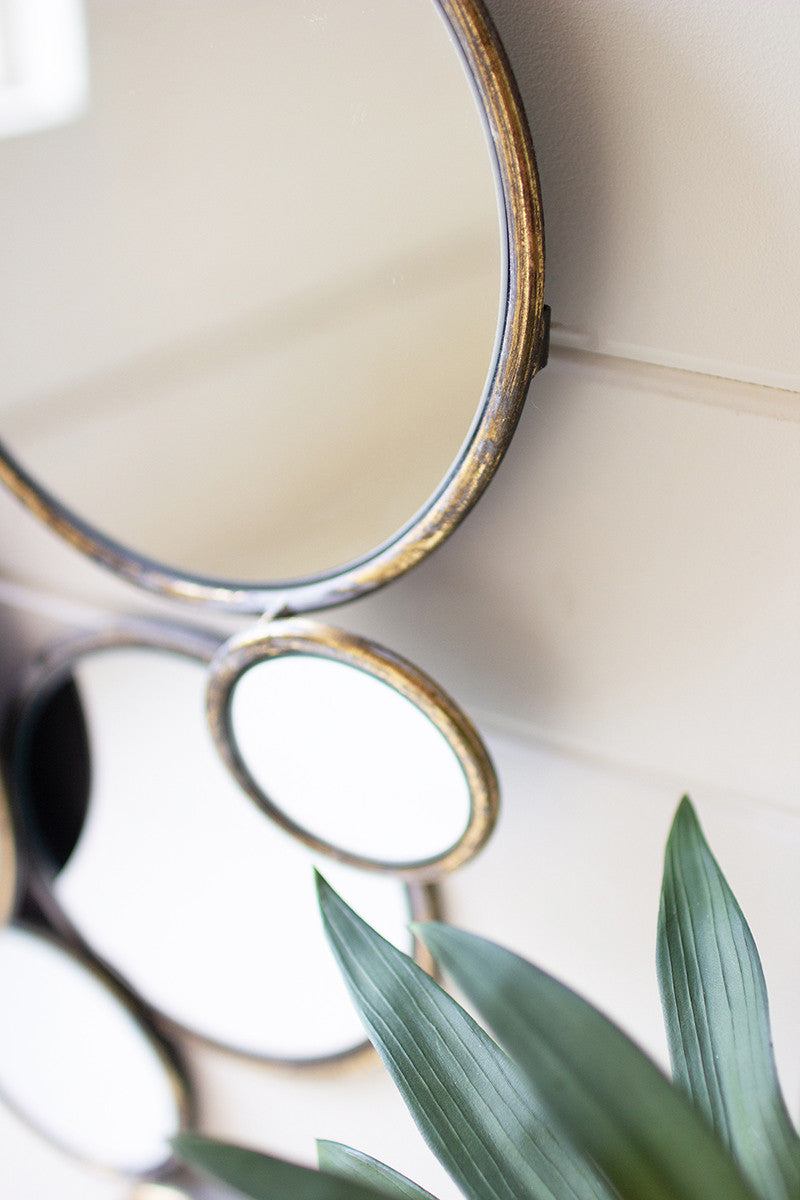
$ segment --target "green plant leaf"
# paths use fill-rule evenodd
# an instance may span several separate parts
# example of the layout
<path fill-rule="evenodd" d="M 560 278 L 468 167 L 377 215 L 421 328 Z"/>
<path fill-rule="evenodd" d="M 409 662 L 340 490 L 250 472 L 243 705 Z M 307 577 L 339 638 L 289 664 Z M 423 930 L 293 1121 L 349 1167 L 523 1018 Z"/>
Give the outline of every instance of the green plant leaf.
<path fill-rule="evenodd" d="M 317 1140 L 318 1164 L 321 1170 L 373 1187 L 393 1200 L 436 1200 L 429 1192 L 385 1164 L 361 1152 L 337 1142 Z"/>
<path fill-rule="evenodd" d="M 326 932 L 364 1023 L 428 1144 L 463 1191 L 474 1200 L 612 1200 L 614 1193 L 596 1171 L 554 1130 L 505 1054 L 456 1002 L 405 955 L 376 934 L 318 876 L 318 891 Z"/>
<path fill-rule="evenodd" d="M 360 1183 L 344 1179 L 338 1174 L 325 1173 L 281 1160 L 259 1152 L 190 1133 L 183 1133 L 172 1139 L 172 1145 L 179 1158 L 197 1170 L 237 1189 L 252 1200 L 276 1200 L 283 1196 L 291 1196 L 292 1200 L 387 1200 L 386 1193 Z"/>
<path fill-rule="evenodd" d="M 579 996 L 531 964 L 495 944 L 435 923 L 418 930 L 440 964 L 452 975 L 579 1150 L 595 1159 L 624 1200 L 754 1200 L 754 1195 L 715 1135 L 685 1097 L 617 1027 Z"/>
<path fill-rule="evenodd" d="M 737 902 L 707 844 L 690 801 L 684 797 L 676 815 L 666 849 L 657 944 L 657 965 L 674 1077 L 711 1121 L 716 1131 L 765 1200 L 796 1200 L 800 1195 L 800 1141 L 792 1125 L 780 1091 L 772 1049 L 766 986 L 754 939 Z"/>

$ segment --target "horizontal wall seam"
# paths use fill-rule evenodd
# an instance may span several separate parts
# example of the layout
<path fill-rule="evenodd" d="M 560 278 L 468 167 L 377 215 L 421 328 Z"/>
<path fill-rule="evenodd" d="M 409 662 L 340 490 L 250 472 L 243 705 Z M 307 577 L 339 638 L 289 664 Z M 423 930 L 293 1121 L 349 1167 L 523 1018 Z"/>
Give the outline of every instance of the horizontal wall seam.
<path fill-rule="evenodd" d="M 555 330 L 551 342 L 550 361 L 570 366 L 628 389 L 635 388 L 674 399 L 800 424 L 800 392 L 683 369 L 562 345 Z"/>

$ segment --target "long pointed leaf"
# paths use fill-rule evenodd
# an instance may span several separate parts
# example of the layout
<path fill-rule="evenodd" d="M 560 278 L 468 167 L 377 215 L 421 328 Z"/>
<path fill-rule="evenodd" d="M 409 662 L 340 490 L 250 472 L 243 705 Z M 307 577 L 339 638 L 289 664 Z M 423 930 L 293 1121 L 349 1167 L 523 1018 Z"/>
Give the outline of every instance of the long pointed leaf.
<path fill-rule="evenodd" d="M 432 1194 L 382 1162 L 340 1143 L 324 1140 L 317 1140 L 318 1164 L 321 1170 L 373 1187 L 394 1200 L 435 1200 Z"/>
<path fill-rule="evenodd" d="M 252 1200 L 275 1200 L 280 1197 L 289 1197 L 293 1200 L 386 1200 L 386 1194 L 364 1184 L 343 1179 L 340 1175 L 325 1173 L 284 1161 L 256 1151 L 210 1139 L 197 1134 L 183 1133 L 172 1139 L 173 1148 L 180 1158 L 195 1169 L 237 1189 Z"/>
<path fill-rule="evenodd" d="M 764 1200 L 796 1200 L 800 1195 L 800 1142 L 790 1120 L 780 1091 L 772 1049 L 766 987 L 755 942 L 739 906 L 707 844 L 688 798 L 684 798 L 677 812 L 667 845 L 658 930 L 657 965 L 674 1077 L 705 1114 Z"/>
<path fill-rule="evenodd" d="M 321 879 L 317 879 L 320 903 L 328 937 L 367 1029 L 429 1145 L 456 1182 L 471 1200 L 611 1200 L 613 1191 L 552 1128 L 505 1054 L 453 999 L 407 957 L 376 934 Z"/>
<path fill-rule="evenodd" d="M 523 959 L 491 943 L 442 925 L 424 925 L 419 931 L 439 963 L 451 973 L 577 1147 L 594 1158 L 625 1200 L 754 1200 L 754 1195 L 713 1133 L 685 1097 L 623 1033 L 582 998 Z"/>

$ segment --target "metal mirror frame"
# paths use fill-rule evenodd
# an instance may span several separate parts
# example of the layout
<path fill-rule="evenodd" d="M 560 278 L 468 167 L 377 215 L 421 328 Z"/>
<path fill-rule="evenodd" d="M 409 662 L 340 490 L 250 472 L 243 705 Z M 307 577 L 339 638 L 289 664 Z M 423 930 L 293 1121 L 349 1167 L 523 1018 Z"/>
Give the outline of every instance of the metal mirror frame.
<path fill-rule="evenodd" d="M 202 629 L 143 620 L 128 620 L 68 636 L 48 647 L 30 664 L 13 699 L 3 736 L 4 757 L 3 768 L 11 812 L 17 829 L 17 854 L 24 864 L 26 891 L 49 926 L 69 945 L 99 965 L 99 969 L 111 977 L 134 1004 L 149 1016 L 149 1022 L 168 1035 L 188 1035 L 196 1042 L 269 1066 L 294 1070 L 313 1070 L 373 1058 L 376 1052 L 368 1039 L 328 1054 L 297 1057 L 259 1053 L 203 1034 L 153 1006 L 125 977 L 124 973 L 92 947 L 58 901 L 53 891 L 52 880 L 38 850 L 19 794 L 20 742 L 26 720 L 36 713 L 36 705 L 70 674 L 71 667 L 85 655 L 112 649 L 142 649 L 179 655 L 208 665 L 226 641 L 217 635 Z M 421 922 L 442 919 L 441 895 L 436 883 L 398 879 L 406 893 L 410 922 Z M 413 937 L 413 960 L 434 978 L 437 971 L 431 954 L 419 938 Z"/>
<path fill-rule="evenodd" d="M 42 921 L 26 919 L 12 922 L 13 929 L 46 943 L 86 973 L 95 984 L 103 988 L 120 1008 L 133 1020 L 142 1038 L 147 1041 L 161 1068 L 174 1102 L 177 1120 L 176 1133 L 192 1129 L 196 1122 L 196 1100 L 185 1066 L 174 1047 L 155 1025 L 151 1010 L 128 987 L 77 939 L 63 937 Z M 133 1170 L 88 1156 L 55 1135 L 0 1088 L 0 1101 L 20 1120 L 46 1142 L 73 1161 L 104 1177 L 145 1182 L 179 1181 L 185 1172 L 175 1153 L 170 1151 L 161 1162 L 142 1170 Z"/>
<path fill-rule="evenodd" d="M 105 989 L 117 1004 L 131 1017 L 158 1060 L 174 1101 L 177 1120 L 176 1133 L 194 1127 L 197 1106 L 193 1087 L 183 1057 L 159 1029 L 149 1006 L 94 955 L 76 934 L 62 922 L 50 922 L 37 894 L 36 873 L 25 851 L 23 830 L 4 782 L 0 777 L 0 937 L 8 926 L 46 942 L 75 963 L 97 984 Z M 67 1157 L 106 1177 L 157 1183 L 168 1179 L 179 1181 L 184 1170 L 173 1152 L 160 1162 L 147 1169 L 133 1172 L 121 1166 L 92 1159 L 59 1139 L 0 1087 L 0 1101 L 24 1124 Z"/>
<path fill-rule="evenodd" d="M 0 779 L 0 931 L 9 923 L 17 906 L 19 879 L 16 830 L 11 807 L 3 782 Z"/>
<path fill-rule="evenodd" d="M 192 575 L 142 556 L 103 534 L 64 505 L 33 478 L 0 442 L 0 480 L 41 520 L 74 547 L 129 582 L 154 593 L 231 612 L 257 614 L 268 611 L 284 616 L 335 606 L 383 586 L 418 563 L 449 536 L 481 496 L 506 451 L 520 415 L 530 379 L 544 361 L 547 350 L 547 313 L 543 303 L 544 273 L 544 240 L 540 191 L 532 146 L 523 107 L 500 40 L 481 0 L 432 0 L 450 31 L 463 60 L 483 117 L 498 182 L 505 305 L 500 318 L 494 360 L 474 423 L 454 464 L 427 504 L 390 539 L 365 556 L 326 573 L 293 580 L 254 584 Z"/>
<path fill-rule="evenodd" d="M 269 818 L 312 850 L 362 870 L 392 875 L 409 883 L 433 882 L 467 862 L 484 846 L 494 827 L 499 807 L 499 790 L 496 774 L 479 732 L 456 702 L 427 675 L 403 657 L 370 640 L 302 618 L 270 622 L 233 636 L 217 653 L 209 666 L 207 696 L 208 720 L 218 752 L 243 790 Z M 458 839 L 439 854 L 415 861 L 388 861 L 346 851 L 294 821 L 262 789 L 252 775 L 238 748 L 231 712 L 234 690 L 245 673 L 256 665 L 288 654 L 326 659 L 360 671 L 391 688 L 419 710 L 443 736 L 461 767 L 469 794 L 469 815 L 466 827 Z"/>

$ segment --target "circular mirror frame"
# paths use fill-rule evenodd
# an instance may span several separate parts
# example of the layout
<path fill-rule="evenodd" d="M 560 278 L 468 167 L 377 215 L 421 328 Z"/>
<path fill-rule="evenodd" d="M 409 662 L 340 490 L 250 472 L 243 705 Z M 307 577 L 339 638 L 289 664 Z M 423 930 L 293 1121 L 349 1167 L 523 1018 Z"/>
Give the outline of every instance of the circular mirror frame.
<path fill-rule="evenodd" d="M 148 1043 L 162 1069 L 175 1105 L 177 1120 L 175 1133 L 184 1132 L 195 1126 L 195 1098 L 183 1065 L 174 1048 L 154 1025 L 150 1012 L 137 995 L 119 981 L 118 977 L 84 947 L 78 938 L 63 938 L 43 923 L 25 920 L 14 924 L 14 928 L 25 935 L 37 938 L 70 960 L 89 975 L 94 983 L 105 989 L 114 1000 L 138 1026 L 140 1034 Z M 115 1178 L 156 1182 L 174 1177 L 182 1168 L 174 1152 L 170 1151 L 160 1163 L 142 1170 L 133 1170 L 88 1156 L 60 1139 L 0 1088 L 0 1101 L 37 1135 L 71 1159 L 100 1174 Z"/>
<path fill-rule="evenodd" d="M 256 614 L 269 611 L 282 616 L 317 610 L 342 603 L 381 587 L 417 564 L 449 536 L 481 496 L 506 451 L 520 415 L 529 382 L 546 355 L 547 316 L 543 303 L 544 273 L 544 237 L 538 176 L 525 115 L 502 45 L 481 0 L 433 0 L 449 28 L 472 83 L 485 124 L 498 183 L 504 275 L 501 311 L 494 360 L 475 421 L 455 462 L 427 504 L 390 539 L 365 556 L 326 573 L 295 580 L 250 584 L 187 574 L 134 552 L 107 536 L 66 507 L 33 478 L 0 442 L 0 479 L 40 520 L 80 551 L 133 584 L 159 594 L 229 611 Z"/>
<path fill-rule="evenodd" d="M 10 921 L 16 906 L 18 893 L 18 861 L 15 823 L 4 785 L 0 779 L 0 930 Z"/>
<path fill-rule="evenodd" d="M 273 1067 L 295 1070 L 317 1069 L 374 1057 L 374 1047 L 367 1039 L 335 1052 L 314 1056 L 295 1057 L 255 1052 L 208 1036 L 153 1007 L 113 964 L 94 951 L 54 895 L 51 878 L 26 821 L 18 783 L 20 747 L 17 740 L 36 703 L 69 675 L 71 666 L 83 656 L 104 650 L 132 648 L 173 653 L 208 665 L 228 643 L 209 631 L 142 620 L 130 620 L 68 637 L 49 647 L 29 666 L 12 701 L 3 736 L 5 759 L 3 766 L 11 816 L 18 832 L 14 861 L 24 863 L 25 889 L 53 932 L 80 955 L 98 964 L 98 972 L 111 978 L 133 1008 L 150 1015 L 148 1027 L 154 1022 L 168 1034 L 189 1035 L 194 1041 Z M 410 922 L 422 922 L 442 919 L 441 894 L 435 883 L 397 878 L 398 885 L 405 888 Z M 420 938 L 413 937 L 413 960 L 429 974 L 436 977 L 434 959 Z M 18 869 L 15 873 L 17 895 L 22 891 Z"/>
<path fill-rule="evenodd" d="M 390 874 L 407 882 L 430 883 L 467 862 L 483 847 L 492 832 L 498 812 L 499 790 L 496 774 L 481 737 L 465 713 L 431 678 L 399 655 L 367 639 L 305 619 L 269 622 L 231 638 L 219 651 L 210 665 L 207 698 L 208 720 L 218 752 L 240 786 L 273 821 L 312 850 L 362 870 Z M 286 655 L 310 656 L 329 660 L 362 671 L 400 694 L 428 718 L 449 745 L 465 776 L 470 804 L 468 824 L 459 838 L 439 854 L 417 861 L 387 861 L 349 852 L 318 836 L 296 822 L 267 796 L 250 772 L 237 746 L 231 711 L 235 687 L 244 674 L 256 664 Z"/>

